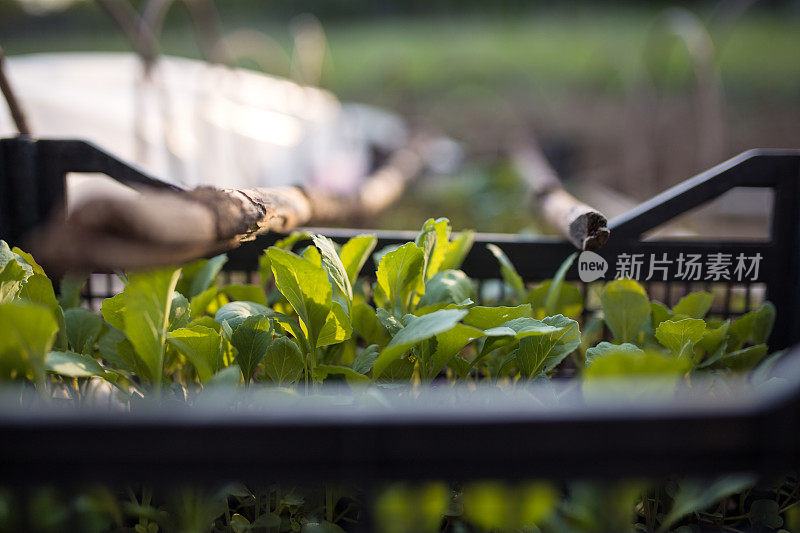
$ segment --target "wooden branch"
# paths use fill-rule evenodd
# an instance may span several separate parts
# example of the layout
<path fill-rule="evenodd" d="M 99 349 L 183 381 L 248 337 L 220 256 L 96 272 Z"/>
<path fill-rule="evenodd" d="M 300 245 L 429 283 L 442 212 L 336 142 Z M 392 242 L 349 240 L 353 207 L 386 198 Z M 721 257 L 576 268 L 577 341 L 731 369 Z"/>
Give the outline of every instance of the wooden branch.
<path fill-rule="evenodd" d="M 421 136 L 412 140 L 410 144 L 394 152 L 387 163 L 367 178 L 353 195 L 343 196 L 332 195 L 311 189 L 303 189 L 310 203 L 312 214 L 311 224 L 319 225 L 338 224 L 360 220 L 374 216 L 388 208 L 399 200 L 409 184 L 421 173 L 425 165 L 425 157 L 423 153 L 428 139 Z"/>
<path fill-rule="evenodd" d="M 515 168 L 529 185 L 534 201 L 545 221 L 581 250 L 595 250 L 603 246 L 610 235 L 606 218 L 603 214 L 575 198 L 564 189 L 560 179 L 547 161 L 537 143 L 531 141 L 512 149 L 512 158 Z"/>
<path fill-rule="evenodd" d="M 110 271 L 118 269 L 137 269 L 179 263 L 231 249 L 261 233 L 269 231 L 285 232 L 302 225 L 339 223 L 376 214 L 393 203 L 424 167 L 424 158 L 412 144 L 394 153 L 388 163 L 366 179 L 362 187 L 353 196 L 334 196 L 298 187 L 243 189 L 220 189 L 200 187 L 190 191 L 147 192 L 135 197 L 102 197 L 87 201 L 75 209 L 65 220 L 62 213 L 31 237 L 26 245 L 51 274 L 58 275 L 67 271 Z"/>
<path fill-rule="evenodd" d="M 31 132 L 26 119 L 25 115 L 7 76 L 5 67 L 6 63 L 5 58 L 5 54 L 1 46 L 0 49 L 0 90 L 6 102 L 13 121 L 20 135 L 30 136 Z"/>

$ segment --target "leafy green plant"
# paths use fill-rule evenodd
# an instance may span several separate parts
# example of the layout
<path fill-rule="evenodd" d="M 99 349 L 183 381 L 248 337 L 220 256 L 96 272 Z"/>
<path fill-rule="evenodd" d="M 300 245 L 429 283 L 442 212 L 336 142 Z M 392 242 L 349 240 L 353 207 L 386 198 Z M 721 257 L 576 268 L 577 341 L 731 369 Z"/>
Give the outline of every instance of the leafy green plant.
<path fill-rule="evenodd" d="M 749 372 L 753 384 L 768 384 L 777 354 L 770 355 L 766 344 L 775 320 L 775 308 L 769 303 L 730 321 L 713 317 L 713 295 L 703 292 L 687 294 L 672 308 L 649 299 L 644 288 L 634 280 L 610 280 L 599 293 L 600 309 L 587 311 L 580 289 L 564 280 L 576 254 L 568 256 L 553 278 L 530 287 L 499 247 L 491 246 L 507 291 L 485 306 L 476 283 L 459 269 L 474 240 L 471 231 L 453 235 L 447 219 L 428 219 L 414 241 L 375 252 L 376 236 L 362 234 L 340 245 L 321 235 L 294 234 L 265 251 L 259 262 L 260 281 L 251 285 L 218 283 L 218 275 L 227 258 L 223 255 L 182 266 L 120 275 L 125 289 L 102 303 L 100 314 L 79 305 L 80 279 L 62 279 L 60 296 L 40 266 L 27 253 L 0 243 L 0 380 L 30 384 L 44 401 L 67 397 L 79 405 L 103 390 L 121 410 L 143 396 L 200 404 L 206 391 L 277 385 L 276 395 L 317 394 L 328 382 L 345 383 L 366 398 L 410 394 L 434 381 L 456 384 L 488 383 L 510 390 L 559 376 L 573 376 L 587 403 L 626 398 L 633 402 L 658 401 L 694 387 L 699 375 L 715 383 L 732 374 Z M 795 476 L 756 492 L 753 478 L 738 476 L 705 483 L 674 479 L 659 483 L 626 483 L 602 491 L 588 482 L 559 487 L 536 481 L 509 485 L 498 481 L 387 486 L 377 494 L 375 510 L 385 531 L 492 530 L 669 530 L 673 528 L 753 526 L 775 528 L 792 519 L 800 487 Z M 328 484 L 300 488 L 277 484 L 255 490 L 236 484 L 211 493 L 189 488 L 162 494 L 143 486 L 121 494 L 88 491 L 83 501 L 43 491 L 41 504 L 60 509 L 64 517 L 91 517 L 98 530 L 132 527 L 137 531 L 340 531 L 350 529 L 360 518 L 363 495 L 358 488 Z M 0 527 L 15 523 L 14 494 L 0 493 Z M 375 261 L 375 279 L 359 276 L 370 257 Z M 607 383 L 625 379 L 625 386 L 609 387 Z"/>

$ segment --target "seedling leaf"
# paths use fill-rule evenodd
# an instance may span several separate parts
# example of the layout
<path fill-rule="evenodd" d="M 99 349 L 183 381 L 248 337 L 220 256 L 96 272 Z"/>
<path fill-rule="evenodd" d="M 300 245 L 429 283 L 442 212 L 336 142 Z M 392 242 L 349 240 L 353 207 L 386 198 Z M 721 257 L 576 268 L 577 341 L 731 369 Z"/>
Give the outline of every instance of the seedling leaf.
<path fill-rule="evenodd" d="M 639 342 L 640 336 L 650 321 L 650 304 L 645 291 L 641 285 L 635 281 L 626 279 L 619 279 L 606 284 L 601 296 L 601 302 L 605 321 L 612 333 L 616 341 L 621 343 L 630 342 L 635 343 Z"/>
<path fill-rule="evenodd" d="M 131 274 L 124 293 L 125 306 L 122 312 L 125 334 L 148 369 L 154 381 L 160 385 L 164 359 L 164 353 L 174 289 L 181 271 L 177 269 L 161 269 L 148 272 Z"/>
<path fill-rule="evenodd" d="M 286 337 L 279 337 L 273 341 L 267 349 L 264 359 L 264 369 L 266 374 L 272 382 L 282 386 L 291 384 L 297 381 L 302 375 L 305 368 L 303 356 L 300 349 L 295 342 Z"/>
<path fill-rule="evenodd" d="M 501 268 L 501 275 L 503 279 L 514 291 L 519 300 L 524 300 L 526 295 L 524 284 L 523 280 L 517 272 L 514 266 L 504 252 L 497 246 L 493 244 L 487 244 L 487 247 L 490 251 L 499 261 Z"/>
<path fill-rule="evenodd" d="M 288 301 L 303 322 L 308 336 L 309 343 L 312 347 L 317 346 L 317 342 L 330 312 L 332 303 L 332 291 L 326 270 L 292 253 L 272 246 L 267 252 L 270 259 L 277 287 Z"/>
<path fill-rule="evenodd" d="M 441 310 L 419 317 L 412 317 L 407 325 L 397 333 L 387 347 L 383 350 L 373 366 L 373 376 L 377 378 L 387 367 L 391 363 L 397 359 L 405 352 L 417 344 L 421 342 L 451 329 L 468 313 L 463 310 Z"/>
<path fill-rule="evenodd" d="M 93 358 L 87 355 L 70 351 L 50 351 L 46 357 L 46 369 L 48 372 L 74 378 L 103 377 L 106 373 L 100 364 Z"/>
<path fill-rule="evenodd" d="M 355 284 L 358 275 L 377 244 L 377 237 L 374 235 L 359 235 L 349 240 L 342 246 L 341 255 L 341 261 L 344 266 L 350 285 Z"/>
<path fill-rule="evenodd" d="M 187 358 L 194 367 L 201 382 L 205 383 L 210 380 L 219 369 L 222 338 L 216 330 L 200 325 L 194 325 L 178 329 L 171 332 L 168 337 L 168 342 Z"/>

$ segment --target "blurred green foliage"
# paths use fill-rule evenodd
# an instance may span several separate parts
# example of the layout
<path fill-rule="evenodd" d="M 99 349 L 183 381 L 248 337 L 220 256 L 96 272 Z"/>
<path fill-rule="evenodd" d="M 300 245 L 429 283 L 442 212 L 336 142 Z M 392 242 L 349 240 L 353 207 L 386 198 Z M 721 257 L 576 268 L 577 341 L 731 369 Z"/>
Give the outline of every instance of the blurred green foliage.
<path fill-rule="evenodd" d="M 342 96 L 384 104 L 450 90 L 455 86 L 472 84 L 532 91 L 550 91 L 586 89 L 623 93 L 629 80 L 646 73 L 642 51 L 652 35 L 654 25 L 668 4 L 659 2 L 611 4 L 574 2 L 558 3 L 558 7 L 522 2 L 397 2 L 390 7 L 376 7 L 372 2 L 216 2 L 226 31 L 246 27 L 262 31 L 290 50 L 292 17 L 307 11 L 321 17 L 329 41 L 331 62 L 322 83 Z M 728 28 L 722 15 L 701 3 L 690 6 L 715 40 L 717 64 L 726 89 L 753 95 L 767 90 L 773 96 L 792 97 L 800 88 L 800 64 L 795 57 L 800 45 L 800 9 L 792 2 L 753 7 Z M 108 18 L 91 2 L 81 2 L 66 11 L 35 18 L 25 14 L 14 2 L 0 2 L 0 37 L 9 54 L 74 50 L 128 50 L 127 45 Z M 685 46 L 662 37 L 647 59 L 649 73 L 660 85 L 684 87 L 692 83 Z M 167 17 L 162 45 L 165 53 L 193 57 L 199 56 L 185 10 L 176 6 Z"/>

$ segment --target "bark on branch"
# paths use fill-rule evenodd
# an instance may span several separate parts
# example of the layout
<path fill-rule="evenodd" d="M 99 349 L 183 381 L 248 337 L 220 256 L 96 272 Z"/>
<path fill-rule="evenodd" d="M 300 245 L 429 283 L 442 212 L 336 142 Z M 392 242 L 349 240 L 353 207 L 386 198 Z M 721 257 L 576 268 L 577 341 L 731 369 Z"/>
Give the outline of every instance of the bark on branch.
<path fill-rule="evenodd" d="M 512 150 L 512 159 L 517 172 L 528 182 L 536 206 L 546 222 L 581 250 L 596 250 L 605 244 L 610 234 L 605 215 L 575 198 L 564 189 L 560 179 L 547 161 L 537 143 L 531 141 L 519 145 Z"/>
<path fill-rule="evenodd" d="M 261 233 L 269 231 L 286 232 L 301 225 L 342 223 L 376 214 L 394 203 L 409 183 L 419 175 L 425 165 L 420 142 L 415 141 L 394 153 L 386 164 L 366 179 L 360 188 L 351 196 L 336 196 L 314 190 L 295 187 L 243 189 L 219 189 L 204 187 L 182 192 L 146 192 L 135 198 L 107 197 L 90 200 L 79 206 L 66 218 L 61 214 L 30 238 L 27 246 L 50 272 L 59 274 L 68 271 L 111 271 L 117 269 L 137 269 L 183 262 L 231 249 Z"/>

